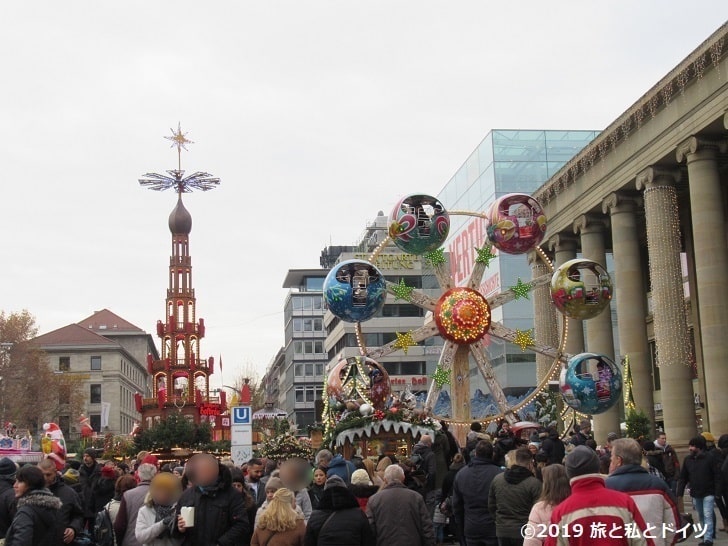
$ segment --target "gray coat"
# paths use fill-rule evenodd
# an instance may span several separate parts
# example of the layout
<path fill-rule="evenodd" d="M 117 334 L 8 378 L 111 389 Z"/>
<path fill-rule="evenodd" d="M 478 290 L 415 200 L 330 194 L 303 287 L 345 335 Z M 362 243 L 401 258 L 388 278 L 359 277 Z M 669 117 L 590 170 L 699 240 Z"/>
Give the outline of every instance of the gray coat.
<path fill-rule="evenodd" d="M 422 496 L 418 493 L 407 488 L 402 483 L 390 483 L 370 498 L 367 505 L 366 513 L 375 535 L 377 546 L 390 546 L 394 544 L 406 544 L 410 546 L 435 546 L 435 537 L 431 518 Z"/>
<path fill-rule="evenodd" d="M 142 507 L 149 488 L 149 481 L 143 481 L 137 487 L 127 491 L 123 494 L 120 507 L 114 524 L 114 528 L 117 539 L 117 544 L 124 546 L 143 546 L 137 539 L 135 533 L 138 514 L 141 507 Z"/>

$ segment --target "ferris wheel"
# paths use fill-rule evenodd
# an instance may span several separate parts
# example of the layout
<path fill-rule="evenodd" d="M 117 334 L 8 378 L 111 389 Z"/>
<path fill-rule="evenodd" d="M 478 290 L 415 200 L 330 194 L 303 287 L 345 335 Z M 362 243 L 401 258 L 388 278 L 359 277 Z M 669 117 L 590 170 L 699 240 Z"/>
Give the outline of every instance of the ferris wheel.
<path fill-rule="evenodd" d="M 490 392 L 498 411 L 485 417 L 485 421 L 504 419 L 512 423 L 519 421 L 518 411 L 531 403 L 559 375 L 561 393 L 568 408 L 586 414 L 601 413 L 611 407 L 621 395 L 622 382 L 620 370 L 606 356 L 589 353 L 570 355 L 564 352 L 568 333 L 567 318 L 585 320 L 596 316 L 609 306 L 613 287 L 609 275 L 602 265 L 586 259 L 570 260 L 556 269 L 539 246 L 546 232 L 547 220 L 540 202 L 528 195 L 515 193 L 501 197 L 485 212 L 447 210 L 437 198 L 420 194 L 409 195 L 399 200 L 389 216 L 388 235 L 365 260 L 347 260 L 334 267 L 324 282 L 324 297 L 329 310 L 341 320 L 354 323 L 361 358 L 375 365 L 378 359 L 398 351 L 407 352 L 409 348 L 430 338 L 441 337 L 444 342 L 424 405 L 424 412 L 434 417 L 435 404 L 444 385 L 449 384 L 454 400 L 469 400 L 469 383 L 466 379 L 473 361 Z M 488 353 L 486 336 L 514 344 L 522 350 L 544 355 L 551 359 L 551 365 L 532 391 L 516 403 L 510 403 L 499 381 Z M 493 319 L 493 311 L 516 299 L 527 298 L 531 290 L 548 286 L 553 304 L 561 316 L 560 340 L 556 346 L 537 343 L 531 330 L 520 330 Z M 398 334 L 396 339 L 380 347 L 366 348 L 360 324 L 373 317 L 383 307 L 388 293 L 428 312 L 424 324 L 415 330 Z M 486 220 L 486 238 L 481 247 L 471 249 L 475 257 L 473 269 L 464 285 L 456 286 L 442 246 L 450 233 L 450 216 L 470 216 Z M 508 254 L 525 254 L 533 250 L 548 268 L 548 273 L 524 283 L 520 278 L 512 287 L 486 298 L 478 289 L 491 262 L 497 255 L 494 250 Z M 405 252 L 421 256 L 431 265 L 439 286 L 439 296 L 434 297 L 405 283 L 388 281 L 374 264 L 382 251 L 392 243 Z M 380 366 L 375 366 L 378 379 L 370 381 L 373 407 L 386 403 L 382 383 L 386 374 Z M 338 374 L 350 369 L 341 362 L 334 374 L 335 391 L 340 385 Z M 366 370 L 360 370 L 359 376 L 366 377 Z"/>

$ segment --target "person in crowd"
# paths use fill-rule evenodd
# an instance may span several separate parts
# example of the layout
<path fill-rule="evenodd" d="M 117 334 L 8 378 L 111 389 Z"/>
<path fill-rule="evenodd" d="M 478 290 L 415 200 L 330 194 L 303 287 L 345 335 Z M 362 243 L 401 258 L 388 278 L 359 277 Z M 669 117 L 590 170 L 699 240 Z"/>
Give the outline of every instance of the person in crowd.
<path fill-rule="evenodd" d="M 453 500 L 453 488 L 455 479 L 457 474 L 464 466 L 464 458 L 461 453 L 457 453 L 454 457 L 449 469 L 443 480 L 441 494 L 440 511 L 449 518 L 449 527 L 451 532 L 462 546 L 464 545 L 464 540 L 462 535 L 462 531 L 458 526 L 454 517 L 452 504 Z"/>
<path fill-rule="evenodd" d="M 65 484 L 70 487 L 78 494 L 80 499 L 82 494 L 82 486 L 80 482 L 80 474 L 79 470 L 72 467 L 67 467 L 61 476 Z"/>
<path fill-rule="evenodd" d="M 17 471 L 17 466 L 12 460 L 3 456 L 0 460 L 0 539 L 4 538 L 11 524 L 15 506 L 15 492 L 13 488 Z"/>
<path fill-rule="evenodd" d="M 706 454 L 714 459 L 714 465 L 720 470 L 724 461 L 724 455 L 722 450 L 717 448 L 716 445 L 717 440 L 713 434 L 708 431 L 705 431 L 700 434 L 706 439 Z M 715 500 L 715 506 L 719 511 L 721 520 L 725 522 L 728 517 L 728 512 L 723 501 L 722 492 L 722 475 L 721 478 L 721 493 L 716 493 Z M 714 540 L 718 529 L 717 518 L 714 511 Z M 724 530 L 728 528 L 724 527 Z"/>
<path fill-rule="evenodd" d="M 115 485 L 118 477 L 113 466 L 109 465 L 104 465 L 101 469 L 101 473 L 93 490 L 94 500 L 93 506 L 95 514 L 103 509 L 113 498 L 115 491 Z"/>
<path fill-rule="evenodd" d="M 321 449 L 323 450 L 318 451 L 315 458 L 315 464 L 317 467 L 321 467 L 325 469 L 328 469 L 330 463 L 333 458 L 332 452 L 326 449 Z"/>
<path fill-rule="evenodd" d="M 434 452 L 432 448 L 433 444 L 433 438 L 429 435 L 422 435 L 419 441 L 413 448 L 413 454 L 411 459 L 414 464 L 414 470 L 419 472 L 424 479 L 424 486 L 422 491 L 429 512 L 432 513 L 436 500 L 436 480 L 437 464 Z"/>
<path fill-rule="evenodd" d="M 64 532 L 61 514 L 62 504 L 61 500 L 53 495 L 46 487 L 46 482 L 42 471 L 38 467 L 27 465 L 17 471 L 16 480 L 13 487 L 16 499 L 16 513 L 8 530 L 5 537 L 5 546 L 53 546 L 64 544 Z"/>
<path fill-rule="evenodd" d="M 722 434 L 718 440 L 718 449 L 720 449 L 722 457 L 722 463 L 719 470 L 720 472 L 722 489 L 721 493 L 724 505 L 728 507 L 728 434 Z M 725 532 L 728 531 L 728 520 L 724 519 L 723 523 Z"/>
<path fill-rule="evenodd" d="M 435 539 L 431 516 L 421 495 L 404 487 L 404 472 L 399 465 L 390 465 L 385 471 L 384 479 L 385 484 L 381 490 L 369 499 L 366 512 L 376 539 L 377 546 L 389 546 L 395 544 L 406 544 L 412 546 L 434 546 Z"/>
<path fill-rule="evenodd" d="M 135 473 L 136 474 L 135 481 L 139 480 L 137 486 L 123 493 L 121 497 L 121 502 L 117 513 L 117 517 L 113 520 L 114 524 L 114 530 L 117 541 L 117 545 L 124 546 L 141 546 L 141 544 L 136 538 L 135 530 L 138 513 L 146 498 L 150 483 L 157 473 L 157 467 L 151 464 L 140 464 Z"/>
<path fill-rule="evenodd" d="M 523 542 L 522 528 L 527 522 L 532 508 L 541 495 L 542 484 L 533 474 L 533 462 L 530 452 L 525 448 L 519 448 L 513 452 L 514 464 L 493 478 L 488 495 L 488 509 L 495 520 L 496 534 L 500 546 L 520 546 Z"/>
<path fill-rule="evenodd" d="M 649 440 L 645 440 L 642 444 L 643 455 L 646 461 L 649 473 L 661 478 L 668 484 L 668 480 L 665 473 L 664 461 L 662 455 L 662 450 L 657 449 L 653 441 Z"/>
<path fill-rule="evenodd" d="M 322 467 L 317 467 L 313 473 L 313 479 L 308 488 L 308 492 L 312 508 L 314 511 L 318 509 L 324 491 L 324 487 L 327 479 L 326 476 L 326 470 Z"/>
<path fill-rule="evenodd" d="M 256 506 L 260 507 L 266 499 L 265 490 L 265 484 L 262 480 L 264 471 L 263 461 L 257 458 L 254 458 L 247 462 L 247 470 L 246 483 L 248 488 L 251 492 L 256 503 Z"/>
<path fill-rule="evenodd" d="M 256 527 L 261 515 L 265 510 L 272 499 L 276 491 L 284 487 L 283 483 L 279 477 L 270 477 L 266 484 L 266 500 L 260 507 L 256 513 L 253 527 Z M 295 508 L 300 518 L 305 520 L 304 512 L 297 503 Z"/>
<path fill-rule="evenodd" d="M 442 483 L 447 472 L 451 461 L 450 454 L 450 444 L 447 435 L 441 430 L 437 430 L 433 440 L 432 449 L 434 456 L 435 466 L 434 489 L 439 500 Z"/>
<path fill-rule="evenodd" d="M 327 466 L 327 478 L 336 475 L 342 478 L 348 486 L 350 484 L 351 476 L 356 469 L 352 463 L 344 458 L 342 454 L 336 454 L 329 462 Z"/>
<path fill-rule="evenodd" d="M 488 508 L 488 496 L 493 479 L 503 471 L 493 460 L 494 447 L 489 441 L 480 441 L 476 446 L 472 460 L 467 466 L 458 472 L 454 480 L 452 500 L 454 518 L 467 546 L 497 546 L 495 521 Z"/>
<path fill-rule="evenodd" d="M 307 522 L 313 510 L 307 488 L 310 482 L 310 474 L 311 468 L 306 460 L 295 458 L 284 461 L 281 465 L 279 476 L 283 484 L 283 487 L 293 491 L 296 497 L 296 502 L 304 515 L 304 520 Z"/>
<path fill-rule="evenodd" d="M 547 437 L 543 439 L 540 450 L 548 456 L 548 464 L 562 464 L 565 456 L 565 446 L 563 442 L 560 438 L 556 427 L 549 427 L 547 430 Z"/>
<path fill-rule="evenodd" d="M 365 511 L 370 497 L 371 497 L 379 491 L 379 487 L 374 485 L 370 479 L 366 469 L 357 469 L 352 475 L 351 484 L 349 488 L 356 499 L 361 510 Z"/>
<path fill-rule="evenodd" d="M 137 485 L 136 479 L 130 474 L 124 474 L 118 478 L 116 482 L 114 496 L 105 507 L 109 512 L 109 514 L 112 524 L 114 523 L 121 507 L 121 501 L 124 493 L 129 490 L 135 488 Z"/>
<path fill-rule="evenodd" d="M 606 488 L 604 477 L 599 473 L 600 463 L 596 452 L 583 445 L 578 445 L 565 458 L 566 474 L 570 481 L 571 495 L 553 508 L 550 524 L 558 526 L 559 533 L 546 533 L 545 546 L 647 546 L 652 546 L 652 541 L 645 538 L 646 523 L 633 499 L 627 494 Z M 591 532 L 591 528 L 603 528 L 610 529 L 614 527 L 625 532 L 618 532 L 612 536 L 607 533 L 594 538 Z M 626 538 L 625 531 L 630 528 L 635 529 L 634 538 Z"/>
<path fill-rule="evenodd" d="M 472 454 L 479 440 L 478 436 L 482 431 L 482 423 L 475 421 L 470 424 L 470 430 L 466 437 L 466 444 L 463 453 L 466 464 L 469 464 Z"/>
<path fill-rule="evenodd" d="M 232 485 L 234 489 L 240 493 L 243 497 L 246 514 L 249 522 L 253 522 L 255 521 L 258 508 L 250 490 L 247 487 L 246 481 L 242 469 L 237 467 L 230 468 Z M 253 529 L 252 524 L 243 539 L 243 544 L 249 544 L 252 536 Z"/>
<path fill-rule="evenodd" d="M 570 495 L 571 491 L 565 468 L 562 464 L 555 464 L 547 466 L 543 469 L 542 474 L 543 479 L 541 495 L 530 511 L 528 518 L 529 529 L 547 529 L 550 523 L 552 513 L 554 508 Z M 532 536 L 525 536 L 523 546 L 542 546 L 545 539 L 537 536 L 544 533 L 533 533 Z"/>
<path fill-rule="evenodd" d="M 575 432 L 571 440 L 571 444 L 575 446 L 586 445 L 586 441 L 591 438 L 591 423 L 588 419 L 584 419 L 580 421 L 579 425 L 575 427 Z"/>
<path fill-rule="evenodd" d="M 665 432 L 658 433 L 654 443 L 656 450 L 660 451 L 663 462 L 661 470 L 666 478 L 668 484 L 673 491 L 677 494 L 677 484 L 680 473 L 680 464 L 678 456 L 672 447 L 668 444 Z"/>
<path fill-rule="evenodd" d="M 446 437 L 449 445 L 447 461 L 448 469 L 452 463 L 455 455 L 460 453 L 460 446 L 457 440 L 453 434 L 449 430 L 448 424 L 444 421 L 440 421 L 440 424 L 442 432 Z"/>
<path fill-rule="evenodd" d="M 644 520 L 660 529 L 680 529 L 680 517 L 677 506 L 677 500 L 667 484 L 664 480 L 651 474 L 641 465 L 643 452 L 642 448 L 636 440 L 629 438 L 615 439 L 612 444 L 611 460 L 608 477 L 605 482 L 607 488 L 627 493 L 633 498 Z M 672 533 L 653 533 L 656 546 L 669 546 L 673 541 Z"/>
<path fill-rule="evenodd" d="M 606 442 L 603 447 L 598 451 L 600 460 L 600 473 L 605 475 L 609 474 L 609 469 L 611 462 L 611 446 L 613 441 L 619 438 L 616 432 L 611 432 L 607 434 Z"/>
<path fill-rule="evenodd" d="M 306 529 L 306 524 L 294 508 L 296 501 L 294 493 L 286 488 L 280 488 L 275 493 L 266 509 L 259 519 L 252 537 L 251 546 L 303 546 Z"/>
<path fill-rule="evenodd" d="M 693 506 L 698 515 L 701 525 L 707 529 L 704 535 L 704 542 L 706 546 L 712 545 L 715 528 L 715 519 L 714 512 L 716 495 L 720 495 L 722 490 L 722 481 L 721 474 L 714 457 L 706 453 L 707 448 L 705 438 L 701 436 L 696 436 L 689 441 L 689 455 L 684 459 L 679 477 L 677 494 L 679 498 L 683 496 L 686 488 L 689 485 Z"/>
<path fill-rule="evenodd" d="M 341 479 L 337 475 L 327 479 L 319 509 L 315 510 L 310 519 L 306 528 L 305 541 L 305 546 L 374 546 L 375 538 L 368 520 L 355 496 Z M 354 478 L 357 472 L 366 472 L 361 469 L 354 472 Z"/>
<path fill-rule="evenodd" d="M 96 458 L 96 450 L 92 448 L 87 448 L 83 454 L 83 462 L 79 470 L 79 475 L 81 486 L 81 499 L 84 512 L 85 523 L 84 527 L 93 528 L 95 521 L 96 511 L 96 486 L 101 476 L 102 465 L 98 464 Z"/>
<path fill-rule="evenodd" d="M 161 472 L 152 479 L 145 501 L 139 511 L 135 528 L 135 535 L 138 541 L 146 546 L 177 546 L 181 543 L 181 539 L 173 536 L 176 525 L 176 506 L 182 494 L 182 487 L 180 479 L 175 476 L 170 472 Z"/>
<path fill-rule="evenodd" d="M 365 458 L 363 461 L 363 467 L 367 472 L 369 479 L 373 485 L 379 487 L 384 483 L 379 477 L 376 471 L 376 466 L 373 461 L 369 458 Z"/>
<path fill-rule="evenodd" d="M 388 456 L 384 456 L 378 463 L 376 467 L 376 475 L 380 481 L 380 486 L 384 485 L 384 473 L 387 467 L 391 465 L 393 460 Z"/>
<path fill-rule="evenodd" d="M 182 536 L 182 545 L 193 546 L 201 544 L 218 544 L 222 546 L 238 545 L 249 531 L 250 527 L 242 496 L 232 486 L 232 479 L 229 469 L 220 464 L 212 454 L 197 454 L 192 457 L 193 472 L 189 479 L 194 486 L 184 491 L 177 506 L 177 525 L 174 536 Z M 186 527 L 184 519 L 179 515 L 182 506 L 194 508 L 194 527 Z"/>
<path fill-rule="evenodd" d="M 179 478 L 181 478 L 184 472 L 184 467 L 182 466 L 175 466 L 172 471 L 173 474 Z"/>
<path fill-rule="evenodd" d="M 45 482 L 45 487 L 56 497 L 62 502 L 60 519 L 63 530 L 63 540 L 64 544 L 70 544 L 84 529 L 84 514 L 78 494 L 63 482 L 58 473 L 55 463 L 49 459 L 44 459 L 37 465 L 43 475 Z"/>

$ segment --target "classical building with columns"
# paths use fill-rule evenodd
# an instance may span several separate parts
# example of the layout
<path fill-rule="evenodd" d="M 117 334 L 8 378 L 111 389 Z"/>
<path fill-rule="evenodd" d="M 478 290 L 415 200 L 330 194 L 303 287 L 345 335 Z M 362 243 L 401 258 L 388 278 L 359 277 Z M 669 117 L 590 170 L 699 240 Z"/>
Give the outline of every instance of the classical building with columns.
<path fill-rule="evenodd" d="M 605 264 L 607 255 L 612 253 L 619 347 L 614 347 L 611 317 L 607 313 L 586 322 L 568 321 L 567 353 L 595 352 L 619 359 L 629 357 L 634 402 L 665 430 L 672 445 L 683 446 L 702 429 L 716 434 L 728 433 L 728 287 L 727 200 L 728 164 L 728 58 L 724 46 L 728 33 L 728 24 L 723 25 L 535 192 L 549 218 L 547 238 L 542 247 L 558 265 L 579 255 Z M 537 341 L 555 343 L 557 336 L 547 289 L 534 294 Z M 595 436 L 598 441 L 619 427 L 618 407 L 595 417 Z M 543 274 L 541 263 L 532 260 L 533 276 Z"/>

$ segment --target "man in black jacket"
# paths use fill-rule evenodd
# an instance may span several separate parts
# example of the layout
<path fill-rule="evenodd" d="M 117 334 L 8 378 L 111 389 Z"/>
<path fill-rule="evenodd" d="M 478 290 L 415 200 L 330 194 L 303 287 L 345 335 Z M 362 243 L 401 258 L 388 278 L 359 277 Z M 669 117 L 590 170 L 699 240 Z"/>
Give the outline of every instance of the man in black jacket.
<path fill-rule="evenodd" d="M 15 493 L 13 487 L 17 470 L 16 464 L 10 458 L 4 457 L 0 459 L 0 538 L 4 538 L 11 524 L 15 508 Z"/>
<path fill-rule="evenodd" d="M 65 544 L 70 544 L 83 531 L 84 517 L 78 494 L 70 487 L 63 482 L 58 473 L 54 462 L 49 459 L 43 459 L 38 465 L 43 474 L 45 480 L 46 486 L 54 496 L 61 500 L 62 504 L 61 511 L 61 524 L 64 531 L 63 540 Z"/>
<path fill-rule="evenodd" d="M 178 503 L 176 537 L 181 537 L 183 546 L 237 546 L 242 543 L 244 536 L 249 536 L 250 526 L 244 504 L 243 496 L 232 486 L 232 477 L 229 469 L 218 462 L 216 458 L 209 454 L 197 454 L 187 462 L 192 474 L 188 476 L 192 486 L 185 490 Z M 186 527 L 180 512 L 181 507 L 194 507 L 194 526 L 190 528 Z"/>
<path fill-rule="evenodd" d="M 339 476 L 333 476 L 327 479 L 319 508 L 312 513 L 307 525 L 304 546 L 334 546 L 349 545 L 374 546 L 376 541 L 367 517 L 361 509 L 356 498 Z"/>
<path fill-rule="evenodd" d="M 548 437 L 542 442 L 541 449 L 548 457 L 548 464 L 562 464 L 565 456 L 565 446 L 558 434 L 556 427 L 550 427 L 548 430 Z"/>
<path fill-rule="evenodd" d="M 458 528 L 462 530 L 467 546 L 498 546 L 498 541 L 496 535 L 495 521 L 488 509 L 488 495 L 493 478 L 503 471 L 493 462 L 493 446 L 491 442 L 482 440 L 475 447 L 474 456 L 468 466 L 462 469 L 456 474 L 453 489 L 453 510 Z"/>
<path fill-rule="evenodd" d="M 89 530 L 94 528 L 96 514 L 95 507 L 95 489 L 101 475 L 101 470 L 102 466 L 96 460 L 96 450 L 92 448 L 88 448 L 84 451 L 83 458 L 83 463 L 79 469 L 79 477 L 81 485 L 81 500 L 85 521 L 84 527 L 88 526 Z"/>
<path fill-rule="evenodd" d="M 689 447 L 690 453 L 684 460 L 679 480 L 677 493 L 679 498 L 683 496 L 686 486 L 689 485 L 693 504 L 699 518 L 701 525 L 707 528 L 704 537 L 705 546 L 712 545 L 712 539 L 714 535 L 715 525 L 714 509 L 715 505 L 715 496 L 722 493 L 722 482 L 721 473 L 714 457 L 706 453 L 706 439 L 702 436 L 696 436 L 689 441 Z"/>

